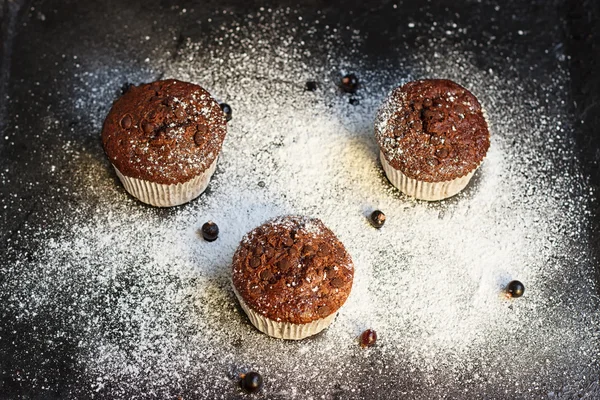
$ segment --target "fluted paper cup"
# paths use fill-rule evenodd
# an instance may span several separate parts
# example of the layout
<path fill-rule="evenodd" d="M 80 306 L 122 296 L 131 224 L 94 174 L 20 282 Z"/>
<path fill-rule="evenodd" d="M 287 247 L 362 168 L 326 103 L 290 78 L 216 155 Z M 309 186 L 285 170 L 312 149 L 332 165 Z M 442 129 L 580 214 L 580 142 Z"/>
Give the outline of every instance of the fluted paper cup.
<path fill-rule="evenodd" d="M 255 311 L 246 304 L 234 287 L 234 292 L 240 303 L 240 304 L 254 326 L 260 331 L 272 337 L 291 340 L 300 340 L 318 333 L 328 327 L 337 315 L 337 311 L 326 317 L 304 324 L 295 324 L 287 322 L 279 322 L 266 317 Z"/>
<path fill-rule="evenodd" d="M 384 170 L 388 179 L 393 185 L 404 193 L 417 199 L 431 201 L 437 201 L 454 196 L 466 187 L 474 174 L 478 167 L 464 176 L 449 181 L 431 182 L 420 181 L 407 176 L 389 164 L 381 151 L 380 153 L 380 159 Z"/>
<path fill-rule="evenodd" d="M 113 165 L 116 172 L 127 192 L 141 201 L 147 204 L 158 207 L 169 207 L 184 204 L 198 197 L 207 187 L 211 178 L 215 172 L 218 156 L 209 167 L 199 175 L 183 183 L 171 184 L 162 184 L 151 182 L 146 180 L 129 177 L 124 175 Z"/>

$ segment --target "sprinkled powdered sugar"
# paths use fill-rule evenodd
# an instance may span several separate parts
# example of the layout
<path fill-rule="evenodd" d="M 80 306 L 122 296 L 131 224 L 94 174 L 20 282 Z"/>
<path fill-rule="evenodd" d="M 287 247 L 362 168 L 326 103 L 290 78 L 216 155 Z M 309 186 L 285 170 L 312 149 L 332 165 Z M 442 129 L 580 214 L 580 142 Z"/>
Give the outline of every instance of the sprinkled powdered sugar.
<path fill-rule="evenodd" d="M 552 83 L 525 90 L 519 80 L 476 68 L 471 55 L 457 44 L 437 43 L 435 53 L 427 44 L 414 50 L 393 74 L 356 53 L 362 40 L 359 31 L 344 40 L 335 28 L 326 28 L 324 37 L 316 33 L 318 24 L 305 23 L 308 45 L 286 30 L 290 10 L 257 13 L 210 30 L 216 36 L 185 42 L 176 60 L 164 62 L 165 76 L 197 83 L 235 108 L 218 166 L 207 192 L 189 205 L 167 210 L 150 209 L 125 195 L 99 148 L 73 153 L 74 144 L 65 144 L 65 154 L 72 154 L 73 170 L 60 176 L 76 183 L 71 190 L 75 200 L 84 192 L 91 200 L 69 206 L 58 230 L 25 226 L 37 250 L 28 255 L 7 250 L 11 261 L 1 288 L 10 295 L 7 308 L 25 322 L 50 312 L 63 328 L 46 339 L 58 341 L 66 330 L 78 351 L 74 359 L 83 389 L 70 395 L 133 398 L 181 396 L 185 398 L 231 398 L 237 394 L 237 375 L 253 368 L 265 377 L 264 397 L 280 399 L 370 398 L 377 392 L 380 398 L 491 397 L 567 397 L 579 390 L 598 391 L 590 374 L 597 370 L 598 313 L 583 220 L 591 197 L 575 164 L 568 115 L 552 112 L 563 100 L 560 88 L 568 77 L 559 65 Z M 354 291 L 330 328 L 319 336 L 299 342 L 275 340 L 254 330 L 238 306 L 230 284 L 231 257 L 245 233 L 269 219 L 286 213 L 319 217 L 342 241 L 355 262 Z M 403 196 L 384 179 L 373 134 L 374 117 L 385 96 L 400 83 L 428 76 L 453 79 L 473 92 L 487 110 L 492 138 L 487 158 L 467 189 L 454 198 L 438 203 L 417 202 Z M 103 87 L 110 79 L 98 72 L 83 72 L 82 85 L 100 88 L 96 94 L 84 92 L 76 104 L 111 103 L 110 95 Z M 352 71 L 363 81 L 355 106 L 336 87 L 337 76 Z M 527 288 L 523 298 L 508 301 L 501 290 L 511 279 L 520 279 Z M 219 223 L 219 239 L 209 244 L 197 232 L 208 219 Z M 362 350 L 356 338 L 366 328 L 377 330 L 378 346 Z M 388 219 L 381 231 L 371 228 L 366 218 L 374 208 L 384 211 Z M 319 81 L 317 92 L 307 92 L 302 89 L 306 80 Z M 335 44 L 346 40 L 351 51 L 342 57 Z M 578 283 L 576 294 L 555 290 Z M 99 134 L 103 116 L 98 114 L 93 134 Z"/>
<path fill-rule="evenodd" d="M 313 237 L 320 235 L 323 231 L 320 225 L 315 222 L 315 220 L 306 216 L 297 216 L 292 220 L 283 216 L 279 216 L 268 221 L 269 228 L 273 230 L 275 233 L 286 232 L 286 233 L 297 228 L 296 220 L 300 220 L 301 224 L 298 229 L 303 232 L 308 234 Z M 241 240 L 245 243 L 249 243 L 252 237 L 258 233 L 254 230 L 247 233 Z"/>

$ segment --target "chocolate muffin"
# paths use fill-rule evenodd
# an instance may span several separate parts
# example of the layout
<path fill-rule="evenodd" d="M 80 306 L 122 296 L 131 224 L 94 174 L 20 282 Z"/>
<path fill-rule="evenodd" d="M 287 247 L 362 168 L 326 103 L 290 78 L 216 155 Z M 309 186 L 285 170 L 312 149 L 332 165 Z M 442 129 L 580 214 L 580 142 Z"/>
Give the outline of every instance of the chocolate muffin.
<path fill-rule="evenodd" d="M 318 219 L 299 216 L 284 216 L 267 222 L 248 233 L 242 240 L 233 258 L 232 271 L 233 287 L 242 307 L 256 328 L 273 337 L 288 339 L 301 339 L 315 334 L 326 328 L 334 318 L 339 308 L 343 305 L 351 291 L 354 271 L 352 260 L 342 244 L 332 232 Z"/>
<path fill-rule="evenodd" d="M 226 134 L 226 119 L 219 105 L 204 88 L 194 84 L 171 79 L 130 87 L 124 95 L 114 102 L 103 126 L 102 139 L 104 150 L 127 191 L 144 203 L 162 207 L 180 205 L 197 197 L 205 190 L 212 175 Z"/>
<path fill-rule="evenodd" d="M 394 90 L 384 103 L 377 116 L 375 127 L 375 136 L 380 148 L 380 158 L 387 176 L 391 183 L 405 193 L 418 199 L 433 201 L 453 196 L 459 192 L 466 186 L 486 155 L 490 145 L 490 136 L 487 123 L 481 105 L 473 94 L 463 87 L 449 80 L 433 79 L 410 82 Z"/>

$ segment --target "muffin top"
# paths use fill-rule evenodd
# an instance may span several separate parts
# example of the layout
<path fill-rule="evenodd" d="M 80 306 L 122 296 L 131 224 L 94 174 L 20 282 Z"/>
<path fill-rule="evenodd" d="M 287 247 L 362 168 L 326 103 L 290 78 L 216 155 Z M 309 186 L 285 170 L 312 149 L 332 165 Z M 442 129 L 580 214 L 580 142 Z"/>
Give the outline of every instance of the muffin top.
<path fill-rule="evenodd" d="M 123 175 L 162 184 L 175 184 L 187 181 L 208 169 L 219 154 L 226 134 L 226 119 L 219 105 L 206 90 L 197 85 L 176 80 L 165 80 L 131 87 L 125 94 L 115 101 L 103 125 L 102 138 L 104 149 L 111 162 Z"/>
<path fill-rule="evenodd" d="M 434 79 L 410 82 L 394 90 L 380 109 L 375 123 L 375 135 L 383 155 L 389 164 L 410 178 L 428 182 L 449 181 L 466 175 L 478 167 L 484 158 L 490 145 L 489 130 L 481 106 L 475 96 L 465 88 L 449 80 Z"/>
<path fill-rule="evenodd" d="M 233 258 L 232 273 L 234 287 L 250 308 L 268 318 L 280 322 L 299 324 L 309 323 L 318 319 L 327 317 L 335 312 L 343 305 L 351 291 L 354 270 L 351 258 L 340 241 L 320 220 L 301 216 L 286 216 L 274 219 L 256 228 L 244 236 Z"/>

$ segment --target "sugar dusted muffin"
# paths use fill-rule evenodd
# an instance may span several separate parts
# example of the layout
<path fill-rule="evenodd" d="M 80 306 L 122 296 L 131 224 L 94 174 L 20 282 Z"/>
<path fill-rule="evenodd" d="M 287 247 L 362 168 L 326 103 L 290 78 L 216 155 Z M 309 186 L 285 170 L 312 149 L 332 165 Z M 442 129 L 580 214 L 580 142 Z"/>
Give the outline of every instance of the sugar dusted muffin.
<path fill-rule="evenodd" d="M 433 201 L 453 196 L 462 190 L 466 186 L 486 155 L 490 145 L 490 136 L 487 123 L 481 106 L 473 94 L 463 87 L 449 80 L 433 79 L 410 82 L 394 90 L 384 103 L 377 116 L 375 127 L 375 135 L 380 148 L 380 159 L 387 176 L 391 183 L 405 193 L 418 199 Z"/>
<path fill-rule="evenodd" d="M 351 258 L 340 241 L 320 220 L 301 216 L 286 216 L 271 220 L 249 232 L 242 240 L 233 258 L 232 269 L 233 287 L 242 307 L 255 327 L 270 336 L 286 339 L 302 339 L 320 332 L 330 324 L 350 293 L 352 286 L 354 270 Z"/>
<path fill-rule="evenodd" d="M 165 207 L 183 204 L 197 197 L 205 190 L 216 167 L 217 160 L 226 134 L 226 119 L 219 105 L 206 90 L 195 84 L 174 80 L 163 80 L 130 88 L 122 97 L 115 101 L 104 123 L 102 134 L 104 150 L 126 190 L 142 202 L 156 206 Z"/>

